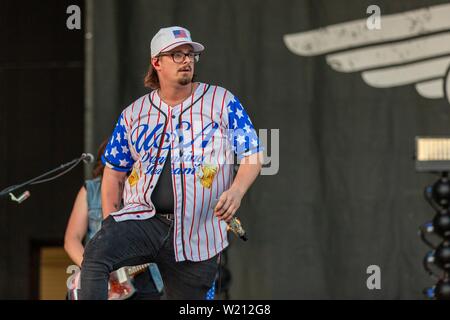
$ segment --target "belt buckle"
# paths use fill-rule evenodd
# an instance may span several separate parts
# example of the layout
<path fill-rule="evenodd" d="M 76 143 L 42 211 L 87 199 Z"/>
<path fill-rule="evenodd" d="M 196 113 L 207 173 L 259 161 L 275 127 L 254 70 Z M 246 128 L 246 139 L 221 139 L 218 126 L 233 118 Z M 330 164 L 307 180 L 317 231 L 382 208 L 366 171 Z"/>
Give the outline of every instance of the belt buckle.
<path fill-rule="evenodd" d="M 170 221 L 173 221 L 174 219 L 174 214 L 161 214 L 161 216 L 162 216 L 166 219 Z"/>

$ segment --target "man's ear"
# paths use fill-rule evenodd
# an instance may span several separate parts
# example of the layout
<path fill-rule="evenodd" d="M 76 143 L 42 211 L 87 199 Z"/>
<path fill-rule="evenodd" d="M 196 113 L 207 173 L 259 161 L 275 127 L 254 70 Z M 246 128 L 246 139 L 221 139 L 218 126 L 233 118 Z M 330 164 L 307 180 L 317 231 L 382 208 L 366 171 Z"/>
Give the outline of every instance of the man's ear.
<path fill-rule="evenodd" d="M 154 69 L 157 70 L 160 68 L 160 62 L 158 58 L 152 58 L 151 61 L 151 63 Z"/>

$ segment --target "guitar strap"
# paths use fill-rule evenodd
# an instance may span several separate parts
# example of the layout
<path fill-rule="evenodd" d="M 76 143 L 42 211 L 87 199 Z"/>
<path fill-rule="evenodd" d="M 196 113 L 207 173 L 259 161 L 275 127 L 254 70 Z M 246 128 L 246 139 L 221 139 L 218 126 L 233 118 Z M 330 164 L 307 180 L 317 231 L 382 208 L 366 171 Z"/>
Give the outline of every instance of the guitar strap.
<path fill-rule="evenodd" d="M 154 283 L 154 284 L 160 294 L 163 290 L 164 286 L 162 278 L 159 270 L 156 264 L 154 263 L 150 263 L 148 267 Z"/>

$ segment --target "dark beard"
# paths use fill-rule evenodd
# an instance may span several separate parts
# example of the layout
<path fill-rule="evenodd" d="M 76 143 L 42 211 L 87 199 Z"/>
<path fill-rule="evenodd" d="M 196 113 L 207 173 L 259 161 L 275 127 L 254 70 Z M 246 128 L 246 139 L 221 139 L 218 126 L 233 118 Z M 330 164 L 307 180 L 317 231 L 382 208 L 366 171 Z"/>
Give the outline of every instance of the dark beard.
<path fill-rule="evenodd" d="M 192 82 L 192 78 L 194 77 L 185 76 L 187 77 L 184 77 L 178 80 L 178 83 L 181 85 L 187 85 L 191 83 Z"/>

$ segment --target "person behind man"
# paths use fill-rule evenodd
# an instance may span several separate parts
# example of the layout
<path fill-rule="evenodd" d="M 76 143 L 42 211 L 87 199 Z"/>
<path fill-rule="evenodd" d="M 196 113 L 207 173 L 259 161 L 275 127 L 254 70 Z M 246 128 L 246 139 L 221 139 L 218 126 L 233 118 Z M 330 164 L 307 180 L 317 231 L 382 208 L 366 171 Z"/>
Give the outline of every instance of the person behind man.
<path fill-rule="evenodd" d="M 101 178 L 104 170 L 104 166 L 101 159 L 108 141 L 104 141 L 98 148 L 97 160 L 92 173 L 94 179 L 86 180 L 84 185 L 79 191 L 77 196 L 66 228 L 64 244 L 64 249 L 76 265 L 80 267 L 82 263 L 85 243 L 92 239 L 101 227 L 103 218 L 102 214 L 101 195 Z M 142 300 L 159 299 L 162 295 L 154 284 L 153 279 L 159 282 L 161 277 L 156 267 L 152 266 L 151 272 L 149 271 L 138 274 L 135 278 L 134 282 L 136 289 L 136 293 L 130 299 Z"/>
<path fill-rule="evenodd" d="M 167 299 L 204 299 L 216 276 L 219 254 L 228 246 L 227 224 L 233 217 L 240 206 L 242 198 L 261 170 L 259 140 L 251 121 L 237 97 L 222 87 L 193 81 L 195 65 L 205 47 L 197 42 L 193 42 L 187 29 L 176 26 L 160 29 L 151 41 L 150 66 L 143 84 L 153 90 L 132 103 L 121 113 L 103 157 L 106 166 L 102 184 L 103 215 L 109 215 L 101 229 L 86 247 L 82 267 L 80 295 L 82 299 L 106 299 L 108 275 L 111 271 L 131 263 L 136 264 L 152 261 L 157 263 L 162 275 Z M 233 181 L 234 153 L 241 162 L 236 176 Z"/>

